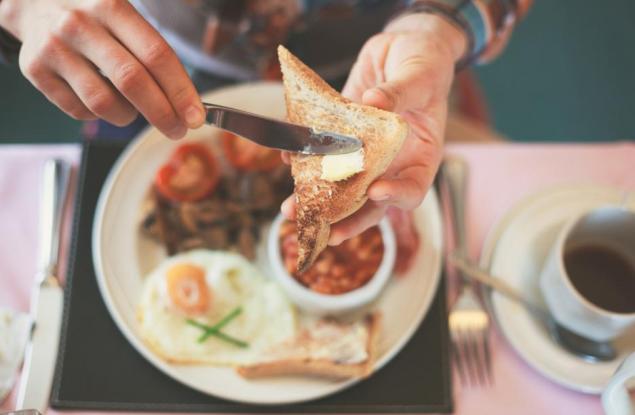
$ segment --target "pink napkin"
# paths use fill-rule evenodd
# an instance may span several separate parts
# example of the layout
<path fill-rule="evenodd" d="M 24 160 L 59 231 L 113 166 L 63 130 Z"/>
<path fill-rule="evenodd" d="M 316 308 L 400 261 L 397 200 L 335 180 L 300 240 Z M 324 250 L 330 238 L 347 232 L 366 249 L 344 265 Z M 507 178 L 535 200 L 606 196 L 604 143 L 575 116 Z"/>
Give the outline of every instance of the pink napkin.
<path fill-rule="evenodd" d="M 448 153 L 460 155 L 466 158 L 470 166 L 468 218 L 469 248 L 472 258 L 478 258 L 482 243 L 488 231 L 507 210 L 523 198 L 546 187 L 565 184 L 597 183 L 635 190 L 635 143 L 617 143 L 592 145 L 514 144 L 474 145 L 449 145 Z M 71 160 L 78 160 L 79 150 L 77 146 L 0 146 L 0 307 L 9 307 L 24 311 L 28 310 L 28 300 L 35 269 L 37 238 L 37 213 L 41 167 L 46 157 L 57 156 Z M 496 332 L 493 339 L 493 367 L 496 384 L 492 388 L 476 389 L 463 389 L 455 377 L 455 406 L 457 414 L 581 414 L 602 414 L 599 398 L 570 391 L 547 380 L 524 363 Z M 0 410 L 7 410 L 14 407 L 14 395 L 0 406 Z"/>
<path fill-rule="evenodd" d="M 38 235 L 38 215 L 42 169 L 45 160 L 53 157 L 65 159 L 76 164 L 79 157 L 79 148 L 75 145 L 0 145 L 0 236 L 0 297 L 0 306 L 8 307 L 28 312 L 31 286 L 36 270 Z"/>

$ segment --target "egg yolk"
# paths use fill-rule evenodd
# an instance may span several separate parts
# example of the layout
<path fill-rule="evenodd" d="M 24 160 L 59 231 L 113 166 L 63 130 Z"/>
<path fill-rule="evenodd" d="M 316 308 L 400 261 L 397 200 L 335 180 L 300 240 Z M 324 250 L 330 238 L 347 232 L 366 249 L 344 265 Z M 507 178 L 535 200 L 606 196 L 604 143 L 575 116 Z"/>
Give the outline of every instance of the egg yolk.
<path fill-rule="evenodd" d="M 183 312 L 189 315 L 195 315 L 204 313 L 209 309 L 211 298 L 211 293 L 205 281 L 205 271 L 200 267 L 190 264 L 176 264 L 167 270 L 167 290 L 172 303 Z"/>

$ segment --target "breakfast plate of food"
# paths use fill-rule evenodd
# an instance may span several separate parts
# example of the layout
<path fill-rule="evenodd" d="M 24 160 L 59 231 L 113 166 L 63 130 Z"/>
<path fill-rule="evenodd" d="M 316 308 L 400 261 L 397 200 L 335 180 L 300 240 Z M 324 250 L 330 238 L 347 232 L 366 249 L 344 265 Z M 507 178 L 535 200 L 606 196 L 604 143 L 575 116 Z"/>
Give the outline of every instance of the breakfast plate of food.
<path fill-rule="evenodd" d="M 284 66 L 286 86 L 276 82 L 256 82 L 218 89 L 202 96 L 205 101 L 321 129 L 359 137 L 364 143 L 363 153 L 337 160 L 330 156 L 292 156 L 291 168 L 282 163 L 279 153 L 209 125 L 190 132 L 184 140 L 172 142 L 151 126 L 129 145 L 112 169 L 99 198 L 93 226 L 93 257 L 100 291 L 110 313 L 122 333 L 141 355 L 170 377 L 201 392 L 230 400 L 258 404 L 289 404 L 323 397 L 341 390 L 371 375 L 391 360 L 408 342 L 426 315 L 439 285 L 442 250 L 442 227 L 437 198 L 433 188 L 412 215 L 412 230 L 418 241 L 406 271 L 399 266 L 400 242 L 393 222 L 386 220 L 336 247 L 326 247 L 330 225 L 353 212 L 365 202 L 365 189 L 384 169 L 399 148 L 406 131 L 397 116 L 347 102 L 291 55 Z M 297 221 L 291 223 L 279 214 L 281 202 L 295 190 L 298 207 Z M 382 145 L 378 136 L 393 136 Z"/>

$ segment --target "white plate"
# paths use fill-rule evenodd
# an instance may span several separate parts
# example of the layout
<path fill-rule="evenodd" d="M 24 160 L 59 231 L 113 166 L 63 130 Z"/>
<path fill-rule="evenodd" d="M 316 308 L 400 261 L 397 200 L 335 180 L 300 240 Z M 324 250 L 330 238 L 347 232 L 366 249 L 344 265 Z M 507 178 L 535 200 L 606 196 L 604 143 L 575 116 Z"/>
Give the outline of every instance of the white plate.
<path fill-rule="evenodd" d="M 538 281 L 544 260 L 563 224 L 571 217 L 598 206 L 621 203 L 624 193 L 617 189 L 595 186 L 571 186 L 551 189 L 535 195 L 522 201 L 510 211 L 488 236 L 482 252 L 481 265 L 497 277 L 504 279 L 529 297 L 542 302 Z M 590 363 L 573 355 L 552 341 L 543 324 L 531 316 L 523 307 L 495 292 L 489 291 L 490 305 L 500 329 L 514 349 L 535 369 L 551 380 L 571 389 L 587 393 L 600 394 L 628 350 L 635 350 L 635 333 L 624 336 L 616 343 L 621 356 L 614 361 L 602 363 Z"/>
<path fill-rule="evenodd" d="M 166 374 L 180 382 L 204 393 L 235 401 L 263 404 L 286 404 L 319 398 L 336 392 L 354 384 L 354 380 L 338 381 L 303 378 L 285 378 L 251 381 L 241 378 L 231 368 L 169 364 L 154 354 L 143 343 L 138 333 L 135 309 L 141 293 L 143 275 L 165 256 L 164 250 L 138 233 L 140 205 L 156 171 L 179 143 L 168 140 L 153 128 L 149 128 L 130 144 L 114 166 L 101 192 L 93 225 L 93 256 L 99 288 L 112 317 L 129 342 L 149 361 Z M 423 203 L 416 211 L 416 225 L 421 235 L 421 246 L 410 274 L 392 279 L 376 305 L 383 315 L 384 323 L 379 342 L 377 368 L 382 367 L 400 351 L 411 337 L 429 309 L 439 282 L 442 246 L 441 218 L 435 192 L 431 190 Z M 205 95 L 205 100 L 275 117 L 284 117 L 283 91 L 280 84 L 259 82 L 220 89 Z M 187 140 L 210 139 L 218 131 L 207 126 L 190 133 Z"/>

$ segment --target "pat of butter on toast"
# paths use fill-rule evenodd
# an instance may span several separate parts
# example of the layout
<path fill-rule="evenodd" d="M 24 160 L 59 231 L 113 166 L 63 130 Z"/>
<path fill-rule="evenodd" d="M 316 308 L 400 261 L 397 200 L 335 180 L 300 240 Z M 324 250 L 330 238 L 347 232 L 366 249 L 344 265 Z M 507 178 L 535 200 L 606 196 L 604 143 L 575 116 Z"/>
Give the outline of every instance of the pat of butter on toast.
<path fill-rule="evenodd" d="M 320 178 L 327 181 L 334 182 L 346 179 L 364 170 L 364 154 L 363 148 L 350 153 L 333 155 L 327 155 L 322 158 L 321 163 L 322 170 Z"/>

